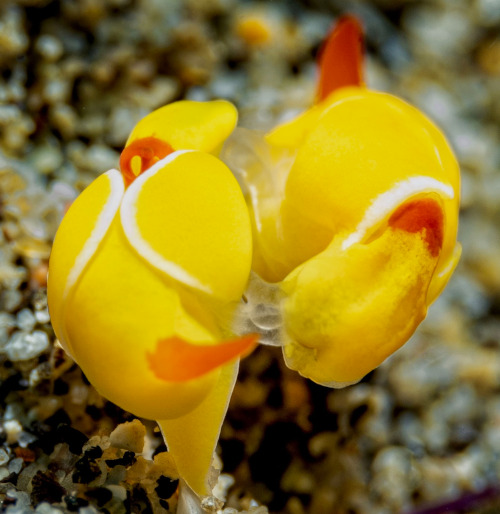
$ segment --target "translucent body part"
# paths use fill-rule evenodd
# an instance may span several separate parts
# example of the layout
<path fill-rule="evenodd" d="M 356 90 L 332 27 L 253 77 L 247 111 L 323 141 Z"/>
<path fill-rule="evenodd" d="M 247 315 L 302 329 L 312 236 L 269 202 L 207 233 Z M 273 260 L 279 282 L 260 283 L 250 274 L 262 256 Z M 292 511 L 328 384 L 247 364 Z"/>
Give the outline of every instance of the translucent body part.
<path fill-rule="evenodd" d="M 407 104 L 389 95 L 369 92 L 363 88 L 344 88 L 300 117 L 266 135 L 254 131 L 236 130 L 223 147 L 221 156 L 240 182 L 250 211 L 254 246 L 252 272 L 243 303 L 238 309 L 234 326 L 237 333 L 257 332 L 262 343 L 281 346 L 288 366 L 314 381 L 330 387 L 342 387 L 356 382 L 407 341 L 426 314 L 428 306 L 443 288 L 458 260 L 461 248 L 456 243 L 458 197 L 458 175 L 456 162 L 442 135 L 427 119 Z M 373 116 L 384 121 L 373 125 Z"/>
<path fill-rule="evenodd" d="M 251 247 L 250 224 L 243 196 L 233 175 L 215 156 L 197 151 L 176 151 L 142 172 L 126 189 L 119 171 L 112 170 L 96 179 L 72 205 L 62 223 L 54 243 L 50 264 L 49 305 L 56 334 L 99 392 L 121 407 L 141 417 L 158 420 L 174 460 L 185 482 L 200 496 L 211 493 L 210 464 L 237 374 L 238 357 L 255 345 L 255 335 L 239 340 L 231 333 L 229 320 L 244 291 L 250 269 Z"/>

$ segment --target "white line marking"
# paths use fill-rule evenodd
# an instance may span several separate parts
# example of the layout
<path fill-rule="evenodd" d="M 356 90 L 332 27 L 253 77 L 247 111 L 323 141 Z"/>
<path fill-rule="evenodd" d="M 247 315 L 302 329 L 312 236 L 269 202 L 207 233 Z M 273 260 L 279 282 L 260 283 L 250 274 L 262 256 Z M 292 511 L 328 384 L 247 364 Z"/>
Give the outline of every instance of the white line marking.
<path fill-rule="evenodd" d="M 395 184 L 393 188 L 381 194 L 373 200 L 364 217 L 353 232 L 342 242 L 342 249 L 345 250 L 351 246 L 362 241 L 368 231 L 378 222 L 386 217 L 398 206 L 410 197 L 420 193 L 433 192 L 439 193 L 451 199 L 454 198 L 454 191 L 451 185 L 445 184 L 433 178 L 424 176 L 415 176 Z"/>
<path fill-rule="evenodd" d="M 72 268 L 68 276 L 63 297 L 66 298 L 71 288 L 75 285 L 86 266 L 89 261 L 95 253 L 99 245 L 105 236 L 120 206 L 125 189 L 123 179 L 121 174 L 117 169 L 112 169 L 104 174 L 110 180 L 111 190 L 109 197 L 97 219 L 95 226 L 91 233 L 89 238 L 78 255 Z"/>
<path fill-rule="evenodd" d="M 166 259 L 154 249 L 142 236 L 139 228 L 136 222 L 137 206 L 138 197 L 143 184 L 166 166 L 182 155 L 194 151 L 192 150 L 182 150 L 172 153 L 158 162 L 134 180 L 125 193 L 120 210 L 121 223 L 128 241 L 141 257 L 154 267 L 178 281 L 191 287 L 210 294 L 214 293 L 208 285 L 202 283 L 179 265 Z"/>

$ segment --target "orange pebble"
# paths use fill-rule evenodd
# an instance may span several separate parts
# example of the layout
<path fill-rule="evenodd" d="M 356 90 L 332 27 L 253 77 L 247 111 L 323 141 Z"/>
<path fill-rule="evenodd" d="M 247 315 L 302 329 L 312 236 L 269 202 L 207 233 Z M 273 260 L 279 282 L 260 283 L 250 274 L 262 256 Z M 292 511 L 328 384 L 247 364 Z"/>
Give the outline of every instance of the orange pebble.
<path fill-rule="evenodd" d="M 48 264 L 46 261 L 42 261 L 30 271 L 30 278 L 33 285 L 39 288 L 47 287 Z"/>
<path fill-rule="evenodd" d="M 244 42 L 250 46 L 262 46 L 270 42 L 272 35 L 271 27 L 265 20 L 257 16 L 246 16 L 238 20 L 236 27 L 236 33 Z"/>

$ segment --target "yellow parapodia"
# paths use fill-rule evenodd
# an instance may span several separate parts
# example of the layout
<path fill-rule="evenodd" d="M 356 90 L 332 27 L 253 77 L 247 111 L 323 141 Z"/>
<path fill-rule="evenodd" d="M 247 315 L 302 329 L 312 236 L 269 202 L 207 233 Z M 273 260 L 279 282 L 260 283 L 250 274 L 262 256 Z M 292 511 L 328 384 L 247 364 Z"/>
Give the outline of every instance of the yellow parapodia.
<path fill-rule="evenodd" d="M 459 199 L 459 169 L 450 147 L 437 127 L 416 109 L 393 96 L 368 90 L 362 82 L 361 35 L 357 21 L 346 17 L 332 33 L 323 52 L 317 103 L 309 111 L 262 137 L 247 131 L 248 141 L 259 141 L 259 150 L 274 164 L 262 166 L 262 155 L 247 160 L 240 177 L 248 192 L 247 204 L 232 172 L 216 157 L 237 123 L 236 109 L 227 102 L 178 102 L 161 108 L 140 121 L 131 134 L 120 160 L 120 171 L 111 170 L 96 179 L 71 206 L 57 234 L 51 258 L 48 290 L 50 310 L 56 335 L 100 393 L 134 414 L 158 420 L 181 477 L 198 496 L 211 493 L 210 464 L 237 372 L 238 358 L 254 347 L 256 336 L 235 337 L 231 329 L 251 272 L 275 286 L 282 320 L 283 351 L 287 365 L 319 383 L 334 387 L 356 382 L 407 341 L 447 282 L 460 256 L 460 246 L 456 243 Z M 331 71 L 332 58 L 339 65 Z"/>
<path fill-rule="evenodd" d="M 331 35 L 323 54 L 318 103 L 299 117 L 267 134 L 268 152 L 276 162 L 292 162 L 288 167 L 277 166 L 274 176 L 267 180 L 255 178 L 248 203 L 253 219 L 254 243 L 253 269 L 266 281 L 280 283 L 285 298 L 281 305 L 284 322 L 284 355 L 288 365 L 316 382 L 331 386 L 342 386 L 359 380 L 405 343 L 425 316 L 428 306 L 443 289 L 458 261 L 461 246 L 456 243 L 459 201 L 459 168 L 445 137 L 432 122 L 416 109 L 394 96 L 368 90 L 360 79 L 359 60 L 351 56 L 360 36 L 357 21 L 346 17 Z M 343 74 L 335 77 L 334 62 L 324 62 L 325 56 L 341 61 L 347 56 L 352 62 L 339 67 Z M 269 180 L 281 186 L 278 191 L 265 187 Z"/>
<path fill-rule="evenodd" d="M 212 485 L 207 482 L 211 460 L 238 368 L 238 356 L 248 351 L 255 342 L 255 336 L 235 339 L 230 330 L 232 314 L 244 291 L 250 270 L 252 248 L 249 217 L 238 183 L 225 165 L 209 152 L 216 152 L 236 125 L 237 113 L 227 101 L 207 102 L 178 102 L 156 111 L 141 121 L 132 133 L 121 164 L 130 175 L 112 169 L 98 178 L 74 201 L 56 235 L 50 262 L 48 290 L 49 306 L 55 331 L 64 348 L 70 353 L 99 392 L 123 408 L 139 416 L 158 420 L 182 478 L 200 495 L 209 494 Z"/>

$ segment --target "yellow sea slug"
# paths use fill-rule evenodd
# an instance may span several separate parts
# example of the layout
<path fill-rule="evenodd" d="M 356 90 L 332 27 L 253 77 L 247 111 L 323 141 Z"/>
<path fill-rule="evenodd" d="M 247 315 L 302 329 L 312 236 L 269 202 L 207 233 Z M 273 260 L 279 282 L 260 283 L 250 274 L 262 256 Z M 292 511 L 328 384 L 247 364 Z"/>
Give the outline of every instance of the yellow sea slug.
<path fill-rule="evenodd" d="M 427 308 L 445 286 L 460 257 L 460 245 L 456 243 L 459 201 L 459 169 L 451 149 L 440 130 L 418 110 L 392 95 L 367 89 L 362 80 L 362 33 L 357 19 L 346 17 L 340 21 L 327 40 L 320 57 L 320 77 L 316 104 L 297 118 L 274 129 L 262 139 L 247 133 L 231 138 L 225 154 L 231 167 L 237 170 L 247 188 L 247 203 L 251 212 L 254 240 L 253 271 L 272 289 L 282 322 L 280 340 L 288 366 L 320 384 L 338 387 L 358 381 L 407 341 L 426 314 Z M 242 162 L 241 155 L 253 136 L 255 157 Z M 259 303 L 259 293 L 253 301 Z"/>
<path fill-rule="evenodd" d="M 212 486 L 208 480 L 211 461 L 238 368 L 238 358 L 254 347 L 256 336 L 236 338 L 230 330 L 232 314 L 245 289 L 250 269 L 252 249 L 249 215 L 239 185 L 227 167 L 214 156 L 236 124 L 237 112 L 231 104 L 221 101 L 202 103 L 185 101 L 168 105 L 144 118 L 133 131 L 121 158 L 121 172 L 113 169 L 97 178 L 75 201 L 64 218 L 55 238 L 49 266 L 48 299 L 53 325 L 58 338 L 101 394 L 137 416 L 158 420 L 181 477 L 200 496 L 210 494 Z"/>
<path fill-rule="evenodd" d="M 100 393 L 136 415 L 157 420 L 183 480 L 198 497 L 211 494 L 210 464 L 236 376 L 239 357 L 252 350 L 258 336 L 246 333 L 256 326 L 264 341 L 282 345 L 287 366 L 321 384 L 337 387 L 356 382 L 407 341 L 426 314 L 427 309 L 446 284 L 460 256 L 460 245 L 456 242 L 459 200 L 459 171 L 455 157 L 440 130 L 420 112 L 395 96 L 366 89 L 362 77 L 361 29 L 355 18 L 343 18 L 328 38 L 320 58 L 320 77 L 316 104 L 304 114 L 264 135 L 241 129 L 231 136 L 237 120 L 236 109 L 226 101 L 173 103 L 148 115 L 133 129 L 120 160 L 120 170 L 111 170 L 97 178 L 71 206 L 56 236 L 50 262 L 48 288 L 49 306 L 56 335 Z M 265 320 L 259 325 L 253 316 L 259 309 Z M 245 197 L 229 168 L 236 174 L 245 191 Z"/>

